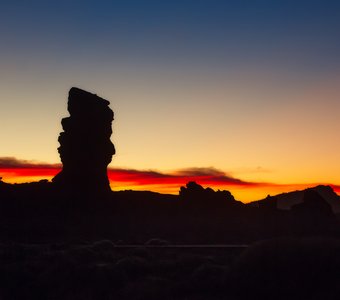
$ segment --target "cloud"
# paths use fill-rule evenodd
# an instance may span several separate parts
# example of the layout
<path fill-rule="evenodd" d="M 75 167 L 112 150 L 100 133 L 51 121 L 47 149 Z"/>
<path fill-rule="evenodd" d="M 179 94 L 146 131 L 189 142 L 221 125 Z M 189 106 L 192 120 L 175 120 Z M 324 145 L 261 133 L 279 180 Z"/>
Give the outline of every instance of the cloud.
<path fill-rule="evenodd" d="M 172 184 L 183 185 L 190 181 L 195 181 L 201 184 L 223 185 L 244 186 L 253 186 L 259 184 L 241 180 L 228 175 L 222 171 L 215 168 L 191 168 L 176 170 L 172 172 L 164 173 L 149 170 L 121 169 L 116 168 L 114 169 L 109 169 L 108 172 L 110 180 L 114 181 L 131 182 L 142 185 L 145 184 Z"/>
<path fill-rule="evenodd" d="M 259 166 L 255 167 L 251 167 L 253 168 L 246 167 L 238 168 L 233 170 L 233 173 L 236 174 L 254 174 L 269 173 L 273 173 L 273 170 L 271 169 L 269 169 Z"/>
<path fill-rule="evenodd" d="M 61 168 L 61 164 L 51 164 L 25 160 L 20 160 L 16 158 L 12 157 L 0 157 L 0 177 L 3 177 L 3 180 L 13 183 L 16 182 L 31 181 L 35 181 L 41 179 L 51 179 L 59 172 Z"/>
<path fill-rule="evenodd" d="M 225 173 L 215 168 L 211 167 L 207 168 L 191 168 L 181 169 L 174 172 L 174 174 L 177 174 L 183 176 L 224 176 L 225 174 Z"/>
<path fill-rule="evenodd" d="M 45 169 L 43 168 L 49 169 L 53 168 L 55 169 L 59 169 L 61 168 L 61 164 L 52 164 L 37 162 L 35 161 L 21 160 L 14 157 L 0 157 L 0 169 Z"/>
<path fill-rule="evenodd" d="M 109 180 L 117 184 L 122 183 L 126 185 L 184 185 L 189 181 L 194 181 L 204 185 L 213 185 L 252 186 L 257 185 L 257 183 L 247 182 L 237 178 L 235 178 L 215 168 L 190 168 L 177 170 L 165 173 L 151 170 L 143 170 L 116 168 L 109 168 L 108 171 Z M 50 177 L 55 175 L 61 168 L 61 164 L 51 164 L 33 161 L 22 160 L 12 157 L 0 157 L 0 175 L 6 178 L 6 176 L 17 177 L 23 176 L 27 177 L 31 176 L 33 177 L 46 176 Z"/>

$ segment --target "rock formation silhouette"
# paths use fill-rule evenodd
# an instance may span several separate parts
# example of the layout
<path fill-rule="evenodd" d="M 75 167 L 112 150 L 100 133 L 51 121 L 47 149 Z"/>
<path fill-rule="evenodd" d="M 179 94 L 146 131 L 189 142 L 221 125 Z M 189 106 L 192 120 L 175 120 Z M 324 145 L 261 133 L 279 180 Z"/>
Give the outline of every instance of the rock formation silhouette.
<path fill-rule="evenodd" d="M 316 191 L 312 189 L 308 189 L 304 191 L 304 194 L 303 201 L 304 202 L 293 205 L 291 209 L 293 212 L 301 214 L 305 214 L 309 217 L 316 217 L 314 216 L 323 217 L 328 217 L 333 215 L 333 213 L 331 205 Z"/>
<path fill-rule="evenodd" d="M 191 204 L 196 207 L 200 206 L 204 207 L 209 206 L 213 203 L 215 206 L 220 204 L 224 206 L 237 205 L 243 205 L 238 201 L 237 201 L 229 191 L 221 190 L 215 191 L 209 187 L 205 188 L 193 181 L 187 183 L 185 187 L 184 186 L 180 187 L 179 196 L 182 199 L 190 205 Z"/>
<path fill-rule="evenodd" d="M 109 181 L 107 175 L 107 165 L 111 162 L 112 157 L 115 153 L 115 148 L 110 139 L 112 132 L 113 111 L 109 107 L 110 102 L 95 95 L 78 88 L 72 87 L 69 92 L 68 103 L 68 109 L 70 117 L 63 118 L 61 122 L 64 132 L 61 132 L 58 139 L 60 146 L 58 149 L 63 166 L 63 170 L 53 178 L 53 182 L 59 189 L 63 189 L 69 191 L 96 192 L 105 192 L 110 191 Z"/>

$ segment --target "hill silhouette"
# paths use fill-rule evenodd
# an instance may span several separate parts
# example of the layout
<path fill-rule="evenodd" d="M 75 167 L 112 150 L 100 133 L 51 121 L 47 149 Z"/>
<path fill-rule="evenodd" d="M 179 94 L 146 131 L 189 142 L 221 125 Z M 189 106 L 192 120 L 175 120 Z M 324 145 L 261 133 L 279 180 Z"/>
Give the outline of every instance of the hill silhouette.
<path fill-rule="evenodd" d="M 50 182 L 43 180 L 34 183 L 10 184 L 0 181 L 0 299 L 9 299 L 174 299 L 339 299 L 340 286 L 337 280 L 340 273 L 340 222 L 338 216 L 340 201 L 330 186 L 322 186 L 270 197 L 247 205 L 235 199 L 229 191 L 215 191 L 192 181 L 180 187 L 178 195 L 131 191 L 111 192 L 109 185 L 106 168 L 116 150 L 110 140 L 113 115 L 107 100 L 77 88 L 72 88 L 69 93 L 68 109 L 71 116 L 62 120 L 63 131 L 59 138 L 60 145 L 58 149 L 64 169 Z"/>
<path fill-rule="evenodd" d="M 166 195 L 150 192 L 136 192 L 132 191 L 114 192 L 110 190 L 107 174 L 107 166 L 115 153 L 115 148 L 111 141 L 113 112 L 109 107 L 109 101 L 89 92 L 74 87 L 69 90 L 68 105 L 69 116 L 61 120 L 63 131 L 59 137 L 60 146 L 58 150 L 63 166 L 62 171 L 53 178 L 52 183 L 44 181 L 33 183 L 11 185 L 0 181 L 0 214 L 2 225 L 1 240 L 13 240 L 40 241 L 64 239 L 85 239 L 94 240 L 100 238 L 126 241 L 139 244 L 154 238 L 164 239 L 178 244 L 248 243 L 264 238 L 291 235 L 337 235 L 340 229 L 338 220 L 335 215 L 340 206 L 339 198 L 330 187 L 321 186 L 303 191 L 284 194 L 246 205 L 236 200 L 229 191 L 215 191 L 210 188 L 205 188 L 194 182 L 188 182 L 186 186 L 181 187 L 178 195 Z"/>
<path fill-rule="evenodd" d="M 260 239 L 284 236 L 310 236 L 314 235 L 335 236 L 340 232 L 339 221 L 326 200 L 313 189 L 304 190 L 304 201 L 288 210 L 282 210 L 270 205 L 251 206 L 239 202 L 227 191 L 214 191 L 192 182 L 181 188 L 178 195 L 169 195 L 150 192 L 122 191 L 99 194 L 94 198 L 93 194 L 75 193 L 66 194 L 64 190 L 59 191 L 53 183 L 42 181 L 36 183 L 18 184 L 14 185 L 0 182 L 0 195 L 1 239 L 5 242 L 10 240 L 38 242 L 61 240 L 94 240 L 104 238 L 114 240 L 123 240 L 130 244 L 142 244 L 149 239 L 158 238 L 171 241 L 176 244 L 201 244 L 250 243 Z"/>
<path fill-rule="evenodd" d="M 286 193 L 279 194 L 268 198 L 270 199 L 264 199 L 256 201 L 253 201 L 251 205 L 263 205 L 265 202 L 272 201 L 275 206 L 279 209 L 288 210 L 292 208 L 292 206 L 303 202 L 303 198 L 304 196 L 305 190 L 297 191 Z M 326 200 L 328 204 L 330 204 L 334 213 L 340 213 L 340 196 L 338 196 L 330 186 L 319 185 L 313 188 L 308 189 L 313 190 L 319 194 Z"/>

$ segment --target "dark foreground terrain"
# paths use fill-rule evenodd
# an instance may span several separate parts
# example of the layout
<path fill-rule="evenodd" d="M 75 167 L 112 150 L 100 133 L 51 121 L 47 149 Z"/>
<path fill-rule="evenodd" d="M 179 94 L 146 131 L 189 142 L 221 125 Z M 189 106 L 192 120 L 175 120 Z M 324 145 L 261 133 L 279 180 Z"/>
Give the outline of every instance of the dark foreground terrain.
<path fill-rule="evenodd" d="M 225 299 L 340 299 L 340 232 L 339 219 L 332 206 L 318 191 L 324 191 L 338 199 L 330 187 L 320 187 L 304 191 L 299 202 L 284 210 L 278 208 L 274 196 L 250 205 L 246 205 L 238 201 L 227 191 L 214 191 L 192 182 L 181 188 L 179 195 L 164 195 L 148 192 L 113 192 L 90 194 L 79 191 L 60 190 L 46 181 L 31 184 L 11 185 L 0 181 L 0 300 L 31 299 L 42 300 L 176 299 L 182 300 Z"/>
<path fill-rule="evenodd" d="M 315 238 L 284 238 L 261 241 L 246 247 L 197 247 L 149 246 L 164 244 L 164 241 L 151 240 L 147 246 L 126 246 L 106 240 L 89 243 L 67 244 L 63 243 L 47 244 L 23 244 L 13 243 L 0 245 L 0 299 L 47 299 L 51 300 L 122 299 L 281 299 L 339 299 L 340 291 L 340 240 L 334 239 L 313 237 Z"/>
<path fill-rule="evenodd" d="M 250 244 L 259 240 L 288 236 L 297 237 L 319 236 L 340 238 L 340 224 L 338 214 L 334 213 L 333 206 L 318 192 L 325 190 L 335 197 L 333 201 L 340 202 L 339 198 L 330 187 L 321 187 L 305 190 L 300 203 L 294 204 L 288 209 L 278 209 L 274 196 L 253 204 L 246 205 L 238 201 L 227 191 L 214 191 L 192 182 L 181 188 L 179 195 L 167 195 L 149 192 L 136 192 L 132 191 L 95 193 L 86 193 L 76 190 L 62 190 L 45 181 L 29 184 L 11 185 L 0 181 L 0 242 L 37 243 L 72 242 L 81 240 L 94 241 L 106 239 L 113 240 L 123 240 L 129 244 L 142 244 L 153 238 L 168 240 L 171 244 Z"/>

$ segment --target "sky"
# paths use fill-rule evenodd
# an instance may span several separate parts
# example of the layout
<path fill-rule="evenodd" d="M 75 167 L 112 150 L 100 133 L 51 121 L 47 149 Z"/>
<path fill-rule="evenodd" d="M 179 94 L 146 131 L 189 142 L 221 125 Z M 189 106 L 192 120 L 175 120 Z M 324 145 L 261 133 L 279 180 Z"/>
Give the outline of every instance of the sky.
<path fill-rule="evenodd" d="M 110 106 L 115 113 L 112 140 L 116 148 L 116 153 L 110 166 L 111 187 L 115 190 L 130 188 L 175 193 L 186 180 L 194 179 L 205 186 L 230 190 L 237 199 L 244 201 L 256 200 L 270 194 L 321 184 L 340 185 L 340 121 L 338 115 L 340 107 L 340 1 L 271 0 L 233 1 L 224 0 L 140 1 L 133 0 L 115 1 L 19 1 L 13 0 L 0 3 L 0 174 L 6 182 L 20 182 L 52 177 L 60 162 L 57 150 L 61 118 L 68 116 L 67 107 L 67 91 L 73 86 L 95 93 L 111 102 Z"/>

